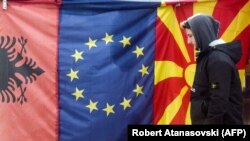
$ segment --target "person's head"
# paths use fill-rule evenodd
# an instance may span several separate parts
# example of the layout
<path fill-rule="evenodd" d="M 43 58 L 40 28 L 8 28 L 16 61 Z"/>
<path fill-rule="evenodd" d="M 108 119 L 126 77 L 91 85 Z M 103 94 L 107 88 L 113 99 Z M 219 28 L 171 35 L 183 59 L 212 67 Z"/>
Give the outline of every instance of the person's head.
<path fill-rule="evenodd" d="M 187 43 L 190 44 L 191 44 L 196 48 L 202 51 L 207 49 L 210 43 L 215 40 L 218 39 L 219 27 L 219 22 L 212 17 L 208 15 L 202 14 L 197 14 L 192 16 L 186 20 L 182 22 L 180 26 L 183 28 L 186 33 L 187 37 Z"/>
<path fill-rule="evenodd" d="M 186 34 L 187 38 L 187 43 L 191 45 L 195 48 L 198 48 L 196 46 L 196 42 L 192 32 L 190 28 L 190 26 L 188 22 L 189 21 L 183 21 L 182 23 L 181 21 L 181 26 L 184 30 Z"/>

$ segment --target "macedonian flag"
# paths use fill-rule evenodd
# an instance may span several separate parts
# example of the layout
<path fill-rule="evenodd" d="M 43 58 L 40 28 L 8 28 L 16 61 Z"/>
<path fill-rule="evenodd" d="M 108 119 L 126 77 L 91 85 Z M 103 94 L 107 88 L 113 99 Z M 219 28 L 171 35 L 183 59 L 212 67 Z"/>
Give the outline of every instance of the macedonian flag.
<path fill-rule="evenodd" d="M 210 15 L 220 21 L 220 28 L 219 37 L 226 41 L 241 40 L 243 48 L 243 55 L 239 63 L 237 64 L 242 82 L 243 89 L 245 86 L 244 78 L 245 74 L 245 67 L 247 59 L 247 49 L 249 45 L 249 40 L 250 26 L 250 0 L 244 0 L 233 1 L 223 0 L 205 0 L 197 2 L 193 1 L 171 2 L 165 2 L 158 8 L 157 13 L 156 42 L 155 65 L 155 78 L 154 82 L 155 86 L 154 93 L 154 124 L 191 124 L 190 115 L 190 105 L 189 101 L 190 93 L 190 89 L 192 85 L 195 71 L 195 52 L 192 47 L 188 46 L 186 43 L 186 38 L 179 26 L 180 22 L 197 13 L 205 13 Z"/>

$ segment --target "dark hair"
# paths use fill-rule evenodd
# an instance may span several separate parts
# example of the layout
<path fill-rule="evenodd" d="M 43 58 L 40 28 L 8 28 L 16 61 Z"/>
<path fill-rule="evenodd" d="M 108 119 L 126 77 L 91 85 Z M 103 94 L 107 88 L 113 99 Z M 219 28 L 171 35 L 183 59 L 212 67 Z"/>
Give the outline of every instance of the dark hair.
<path fill-rule="evenodd" d="M 190 25 L 189 25 L 188 21 L 185 21 L 181 23 L 182 28 L 186 29 L 190 29 Z"/>

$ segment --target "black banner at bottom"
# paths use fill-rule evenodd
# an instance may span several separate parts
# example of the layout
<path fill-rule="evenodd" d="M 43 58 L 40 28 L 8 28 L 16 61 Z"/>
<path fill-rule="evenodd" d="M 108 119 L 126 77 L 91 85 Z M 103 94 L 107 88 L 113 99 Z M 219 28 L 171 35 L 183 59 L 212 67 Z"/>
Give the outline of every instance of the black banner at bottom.
<path fill-rule="evenodd" d="M 233 126 L 225 125 L 128 125 L 128 140 L 143 139 L 148 138 L 146 139 L 151 139 L 159 141 L 160 140 L 173 139 L 177 139 L 180 137 L 185 137 L 185 139 L 189 139 L 187 138 L 194 139 L 213 139 L 213 141 L 230 140 L 235 139 L 238 141 L 249 141 L 250 139 L 250 125 L 231 125 Z"/>

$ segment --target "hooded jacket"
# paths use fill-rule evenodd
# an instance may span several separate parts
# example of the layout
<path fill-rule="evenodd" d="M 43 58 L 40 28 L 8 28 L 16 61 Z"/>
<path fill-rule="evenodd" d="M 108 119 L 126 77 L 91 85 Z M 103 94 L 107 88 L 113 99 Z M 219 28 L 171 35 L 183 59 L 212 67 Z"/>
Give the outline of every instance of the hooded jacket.
<path fill-rule="evenodd" d="M 197 57 L 196 63 L 197 63 L 194 81 L 193 85 L 191 89 L 191 118 L 192 124 L 243 124 L 242 111 L 243 101 L 243 97 L 242 90 L 237 67 L 236 68 L 236 63 L 240 60 L 242 52 L 241 49 L 241 45 L 239 41 L 236 41 L 228 43 L 223 43 L 218 40 L 219 26 L 219 22 L 215 20 L 210 16 L 206 15 L 197 15 L 188 19 L 187 21 L 190 26 L 190 28 L 196 41 L 197 47 L 200 51 Z"/>

